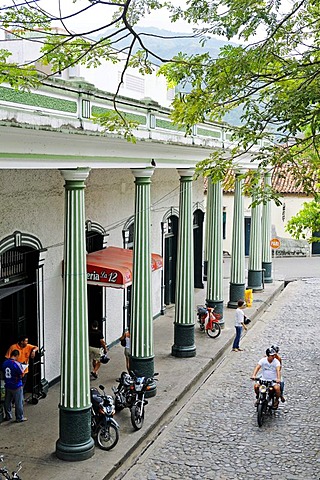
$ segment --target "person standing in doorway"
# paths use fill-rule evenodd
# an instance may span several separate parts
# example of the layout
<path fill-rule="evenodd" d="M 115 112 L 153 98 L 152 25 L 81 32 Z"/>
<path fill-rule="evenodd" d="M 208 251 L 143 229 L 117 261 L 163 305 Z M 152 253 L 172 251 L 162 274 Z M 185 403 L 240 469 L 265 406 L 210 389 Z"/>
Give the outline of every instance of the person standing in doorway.
<path fill-rule="evenodd" d="M 19 337 L 17 343 L 10 346 L 6 353 L 5 357 L 8 359 L 10 358 L 13 351 L 16 350 L 18 351 L 18 361 L 22 364 L 27 366 L 24 367 L 24 371 L 22 380 L 24 389 L 27 379 L 27 375 L 29 370 L 28 365 L 29 365 L 30 359 L 34 359 L 35 355 L 38 350 L 38 346 L 34 345 L 28 343 L 28 337 L 25 335 Z"/>
<path fill-rule="evenodd" d="M 5 400 L 4 404 L 5 412 L 5 420 L 12 420 L 12 404 L 15 403 L 15 410 L 16 422 L 20 423 L 28 420 L 24 417 L 23 404 L 23 384 L 22 380 L 23 376 L 23 365 L 18 360 L 21 353 L 15 348 L 11 353 L 9 359 L 5 360 L 2 366 L 2 369 L 4 373 L 5 389 Z"/>
<path fill-rule="evenodd" d="M 129 330 L 126 330 L 122 335 L 119 340 L 120 340 L 121 344 L 124 348 L 124 353 L 126 361 L 126 367 L 129 374 L 130 372 L 130 361 L 131 341 L 130 334 Z"/>
<path fill-rule="evenodd" d="M 243 327 L 246 331 L 248 329 L 247 328 L 244 322 L 245 316 L 243 310 L 245 308 L 245 304 L 244 300 L 240 299 L 239 301 L 238 299 L 238 306 L 235 313 L 235 322 L 236 336 L 233 343 L 232 351 L 238 352 L 243 350 L 240 347 L 240 342 L 242 330 Z"/>
<path fill-rule="evenodd" d="M 108 350 L 101 330 L 99 330 L 99 326 L 97 321 L 94 321 L 91 325 L 89 332 L 89 356 L 91 363 L 92 361 L 92 366 L 93 370 L 91 372 L 91 376 L 95 379 L 99 378 L 98 377 L 97 373 L 100 367 L 101 363 L 100 359 L 101 357 L 101 348 L 104 352 L 106 354 Z"/>

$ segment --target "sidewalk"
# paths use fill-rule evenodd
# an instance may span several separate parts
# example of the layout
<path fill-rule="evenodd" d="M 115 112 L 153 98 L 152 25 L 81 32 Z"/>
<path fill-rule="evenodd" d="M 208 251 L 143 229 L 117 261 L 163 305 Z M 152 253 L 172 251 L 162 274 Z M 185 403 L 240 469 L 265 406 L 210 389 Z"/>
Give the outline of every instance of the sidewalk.
<path fill-rule="evenodd" d="M 184 396 L 188 399 L 188 392 L 202 382 L 222 356 L 230 351 L 234 335 L 234 310 L 225 308 L 224 313 L 225 327 L 218 339 L 210 339 L 205 333 L 201 332 L 197 323 L 195 327 L 195 341 L 197 349 L 196 357 L 184 359 L 171 356 L 173 337 L 174 308 L 168 308 L 165 314 L 154 321 L 155 352 L 155 371 L 159 372 L 156 397 L 150 399 L 146 409 L 145 422 L 141 430 L 137 432 L 133 431 L 130 420 L 130 411 L 126 409 L 116 414 L 116 418 L 120 425 L 120 439 L 118 445 L 108 453 L 96 448 L 93 458 L 80 462 L 64 462 L 55 457 L 55 443 L 59 437 L 59 415 L 58 411 L 59 395 L 59 384 L 50 388 L 47 398 L 40 400 L 37 405 L 26 404 L 25 413 L 29 421 L 22 424 L 7 422 L 0 423 L 0 453 L 5 456 L 5 464 L 11 472 L 19 461 L 22 461 L 21 480 L 65 480 L 84 479 L 99 480 L 121 478 L 121 472 L 125 472 L 129 465 L 125 463 L 130 455 L 137 455 L 152 441 L 180 409 L 179 400 Z M 107 392 L 111 394 L 111 387 L 116 384 L 116 379 L 125 368 L 125 359 L 123 349 L 119 344 L 110 350 L 111 361 L 106 365 L 101 366 L 98 380 L 91 381 L 92 385 L 104 384 Z M 252 321 L 250 328 L 254 326 L 259 315 L 264 312 L 284 287 L 284 281 L 276 281 L 272 284 L 266 284 L 263 292 L 255 293 L 252 307 L 247 309 L 247 315 Z M 205 303 L 206 289 L 195 291 L 195 305 Z M 229 279 L 224 278 L 225 304 L 228 298 Z"/>

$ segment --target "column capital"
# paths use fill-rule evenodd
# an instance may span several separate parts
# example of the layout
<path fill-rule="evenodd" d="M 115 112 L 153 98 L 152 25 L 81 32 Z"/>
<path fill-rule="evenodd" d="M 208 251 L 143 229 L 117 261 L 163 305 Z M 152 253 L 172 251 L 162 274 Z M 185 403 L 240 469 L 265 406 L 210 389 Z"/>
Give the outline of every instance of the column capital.
<path fill-rule="evenodd" d="M 182 177 L 193 177 L 194 173 L 195 173 L 195 169 L 193 168 L 189 168 L 185 169 L 177 169 L 177 171 L 181 178 Z"/>
<path fill-rule="evenodd" d="M 84 167 L 86 168 L 68 169 L 61 169 L 60 172 L 66 181 L 85 181 L 87 178 L 89 174 L 90 170 L 90 168 Z"/>
<path fill-rule="evenodd" d="M 149 178 L 153 175 L 154 171 L 154 167 L 147 167 L 145 168 L 141 168 L 131 169 L 131 171 L 135 178 Z"/>

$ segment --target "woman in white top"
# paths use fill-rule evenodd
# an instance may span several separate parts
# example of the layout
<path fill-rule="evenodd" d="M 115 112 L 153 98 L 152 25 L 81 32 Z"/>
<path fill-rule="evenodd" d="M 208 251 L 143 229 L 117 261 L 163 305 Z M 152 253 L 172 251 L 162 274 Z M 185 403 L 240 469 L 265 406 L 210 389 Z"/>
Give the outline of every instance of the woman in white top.
<path fill-rule="evenodd" d="M 232 350 L 236 352 L 243 351 L 239 347 L 242 329 L 242 327 L 246 330 L 248 329 L 244 323 L 245 316 L 243 310 L 245 308 L 245 304 L 244 300 L 238 300 L 238 308 L 236 309 L 235 316 L 235 322 L 236 336 L 234 340 Z"/>

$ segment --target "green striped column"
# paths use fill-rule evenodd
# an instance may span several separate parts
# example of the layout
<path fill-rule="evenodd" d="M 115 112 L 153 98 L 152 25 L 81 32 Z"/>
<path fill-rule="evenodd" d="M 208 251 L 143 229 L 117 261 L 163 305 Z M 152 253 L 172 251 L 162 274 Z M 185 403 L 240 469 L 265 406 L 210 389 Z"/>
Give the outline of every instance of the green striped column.
<path fill-rule="evenodd" d="M 207 296 L 206 303 L 208 307 L 214 307 L 215 311 L 221 315 L 220 325 L 224 328 L 223 311 L 223 240 L 222 236 L 223 222 L 222 199 L 222 191 L 221 182 L 219 182 L 212 184 L 211 176 L 208 180 L 208 196 L 210 193 L 211 199 L 209 203 L 209 210 L 207 214 L 210 218 L 209 222 L 210 228 L 208 239 L 208 264 L 207 287 Z"/>
<path fill-rule="evenodd" d="M 204 252 L 204 271 L 203 280 L 207 282 L 208 264 L 208 245 L 210 234 L 211 229 L 210 222 L 211 216 L 207 213 L 211 211 L 211 206 L 212 196 L 211 192 L 212 188 L 212 184 L 211 177 L 207 177 L 207 201 L 206 206 L 205 227 L 205 231 Z"/>
<path fill-rule="evenodd" d="M 233 222 L 231 257 L 231 270 L 230 274 L 229 297 L 228 308 L 237 308 L 237 303 L 239 299 L 244 299 L 245 285 L 245 251 L 244 242 L 245 238 L 244 225 L 244 211 L 243 184 L 243 180 L 241 177 L 241 171 L 235 173 L 235 188 L 234 199 Z"/>
<path fill-rule="evenodd" d="M 262 268 L 264 271 L 264 283 L 273 283 L 272 272 L 272 251 L 270 243 L 271 239 L 271 203 L 269 200 L 262 206 Z M 264 179 L 264 183 L 265 189 L 269 189 L 271 186 L 271 172 L 267 171 L 269 172 L 265 172 Z"/>
<path fill-rule="evenodd" d="M 193 248 L 193 225 L 192 202 L 192 183 L 194 170 L 190 169 L 182 169 L 178 171 L 180 178 L 179 220 L 176 283 L 176 300 L 175 311 L 174 334 L 174 344 L 172 347 L 172 355 L 178 357 L 192 357 L 196 355 L 196 348 L 194 342 L 194 331 L 195 327 L 194 320 L 194 271 Z"/>
<path fill-rule="evenodd" d="M 256 206 L 252 206 L 251 211 L 251 219 L 250 240 L 249 249 L 248 272 L 248 288 L 254 291 L 259 291 L 263 290 L 262 281 L 262 239 L 261 235 L 262 231 L 261 212 L 261 206 L 260 204 Z M 255 199 L 255 194 L 253 194 L 252 201 L 256 200 Z"/>
<path fill-rule="evenodd" d="M 61 173 L 65 180 L 65 218 L 63 308 L 61 343 L 61 377 L 59 415 L 59 438 L 56 444 L 56 456 L 62 460 L 75 461 L 89 459 L 94 453 L 94 442 L 91 436 L 91 425 L 88 334 L 87 305 L 86 254 L 85 231 L 85 208 L 84 195 L 85 181 L 90 173 L 88 167 L 71 170 L 62 170 Z"/>
<path fill-rule="evenodd" d="M 130 363 L 131 369 L 143 376 L 153 376 L 154 372 L 153 320 L 152 311 L 151 278 L 151 247 L 150 192 L 151 178 L 154 168 L 146 168 L 144 169 L 132 169 L 132 172 L 135 177 L 135 213 L 134 234 L 133 257 L 132 307 L 130 331 L 131 329 L 131 352 Z M 156 389 L 154 384 L 149 396 L 156 395 Z"/>

